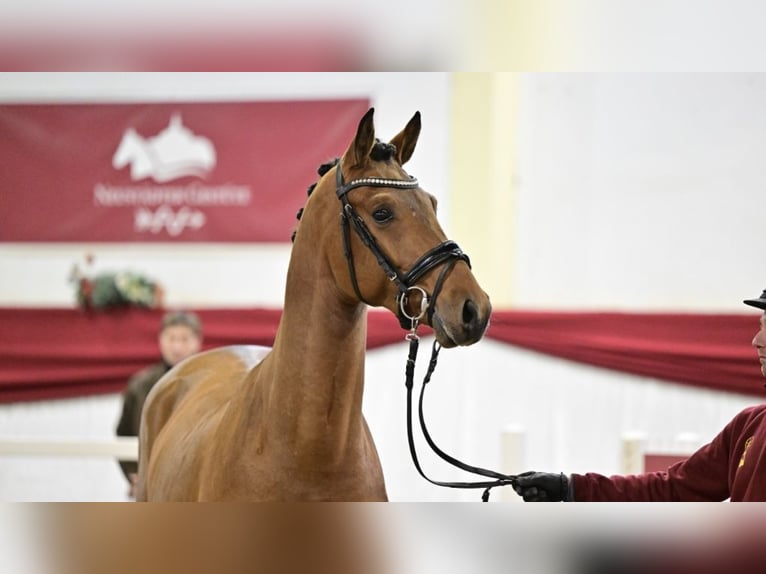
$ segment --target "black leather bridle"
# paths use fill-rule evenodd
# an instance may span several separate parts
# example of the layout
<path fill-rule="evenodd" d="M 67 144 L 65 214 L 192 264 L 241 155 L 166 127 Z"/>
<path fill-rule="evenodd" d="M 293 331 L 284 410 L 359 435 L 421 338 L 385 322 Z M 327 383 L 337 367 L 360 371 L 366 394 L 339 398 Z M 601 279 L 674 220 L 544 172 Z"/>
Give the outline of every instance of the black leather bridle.
<path fill-rule="evenodd" d="M 398 189 L 416 189 L 420 185 L 415 177 L 404 180 L 380 178 L 359 178 L 344 184 L 340 160 L 336 165 L 336 193 L 342 204 L 341 221 L 344 254 L 347 261 L 353 288 L 360 301 L 369 304 L 360 291 L 354 265 L 349 228 L 353 228 L 363 243 L 373 254 L 386 275 L 397 287 L 397 316 L 402 327 L 410 331 L 405 337 L 409 342 L 409 353 L 405 370 L 407 394 L 407 427 L 409 447 L 413 462 L 420 475 L 430 483 L 448 488 L 484 488 L 482 500 L 487 502 L 491 488 L 515 483 L 517 476 L 503 474 L 498 472 L 469 465 L 443 452 L 435 443 L 427 430 L 423 410 L 424 392 L 436 366 L 441 345 L 434 341 L 428 369 L 422 384 L 419 400 L 419 421 L 425 440 L 435 453 L 449 463 L 468 472 L 488 477 L 494 480 L 475 482 L 446 482 L 433 480 L 425 475 L 419 463 L 415 447 L 412 428 L 412 395 L 415 364 L 420 340 L 416 332 L 419 322 L 425 313 L 431 325 L 436 300 L 447 275 L 457 262 L 462 260 L 470 267 L 470 260 L 454 241 L 448 240 L 441 243 L 420 257 L 406 274 L 402 274 L 383 252 L 368 227 L 348 199 L 348 192 L 358 187 L 382 187 Z M 441 264 L 445 264 L 438 277 L 430 298 L 427 292 L 415 283 L 427 273 Z M 410 315 L 406 310 L 409 291 L 417 291 L 421 294 L 420 307 L 417 315 Z"/>
<path fill-rule="evenodd" d="M 363 243 L 373 254 L 389 280 L 395 284 L 398 290 L 396 300 L 397 316 L 403 329 L 414 330 L 424 313 L 431 322 L 436 300 L 446 276 L 458 261 L 462 260 L 470 267 L 470 260 L 455 242 L 448 240 L 441 243 L 421 256 L 412 266 L 408 272 L 403 274 L 390 260 L 382 250 L 366 224 L 348 199 L 348 193 L 353 189 L 360 187 L 379 187 L 399 189 L 415 189 L 419 187 L 418 181 L 413 177 L 403 180 L 370 177 L 357 179 L 344 183 L 340 160 L 336 167 L 336 193 L 342 204 L 341 221 L 344 254 L 347 261 L 353 288 L 360 301 L 369 304 L 360 291 L 355 269 L 351 244 L 349 227 L 353 228 Z M 438 278 L 430 298 L 425 290 L 416 285 L 417 281 L 432 269 L 446 262 Z M 418 315 L 410 315 L 406 310 L 409 291 L 418 291 L 421 295 L 421 307 Z"/>

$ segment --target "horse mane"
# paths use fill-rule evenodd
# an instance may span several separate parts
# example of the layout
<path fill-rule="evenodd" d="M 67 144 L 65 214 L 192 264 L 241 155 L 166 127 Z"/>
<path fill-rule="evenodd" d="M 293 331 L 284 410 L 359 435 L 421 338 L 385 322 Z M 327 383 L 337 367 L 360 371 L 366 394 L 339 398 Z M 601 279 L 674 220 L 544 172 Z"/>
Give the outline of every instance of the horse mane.
<path fill-rule="evenodd" d="M 340 159 L 337 157 L 320 165 L 317 172 L 320 177 L 324 176 L 330 169 L 339 163 Z M 310 197 L 318 182 L 318 181 L 311 184 L 307 189 L 307 197 Z M 296 214 L 296 219 L 300 221 L 305 207 L 301 207 Z M 293 230 L 291 237 L 291 242 L 294 243 L 297 231 L 297 228 Z"/>

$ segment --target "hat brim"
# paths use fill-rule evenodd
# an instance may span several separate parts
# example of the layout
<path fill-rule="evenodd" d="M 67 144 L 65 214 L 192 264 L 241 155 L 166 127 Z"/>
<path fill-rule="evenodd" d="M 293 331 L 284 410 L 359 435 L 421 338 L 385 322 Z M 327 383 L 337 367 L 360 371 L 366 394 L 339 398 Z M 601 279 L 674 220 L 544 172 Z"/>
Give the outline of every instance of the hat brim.
<path fill-rule="evenodd" d="M 743 300 L 743 302 L 747 305 L 758 308 L 762 310 L 766 310 L 766 299 L 760 298 L 756 299 Z"/>

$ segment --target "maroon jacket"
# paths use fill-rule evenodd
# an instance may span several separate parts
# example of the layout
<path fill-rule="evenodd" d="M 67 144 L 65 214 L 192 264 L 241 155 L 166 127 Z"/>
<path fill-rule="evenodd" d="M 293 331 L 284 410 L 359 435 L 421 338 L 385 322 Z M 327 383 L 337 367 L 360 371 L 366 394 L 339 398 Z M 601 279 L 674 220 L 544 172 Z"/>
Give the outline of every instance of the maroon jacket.
<path fill-rule="evenodd" d="M 721 501 L 729 498 L 733 501 L 766 501 L 766 404 L 745 409 L 733 418 L 710 443 L 702 447 L 686 460 L 670 466 L 667 471 L 633 475 L 607 477 L 596 473 L 572 474 L 574 501 Z"/>

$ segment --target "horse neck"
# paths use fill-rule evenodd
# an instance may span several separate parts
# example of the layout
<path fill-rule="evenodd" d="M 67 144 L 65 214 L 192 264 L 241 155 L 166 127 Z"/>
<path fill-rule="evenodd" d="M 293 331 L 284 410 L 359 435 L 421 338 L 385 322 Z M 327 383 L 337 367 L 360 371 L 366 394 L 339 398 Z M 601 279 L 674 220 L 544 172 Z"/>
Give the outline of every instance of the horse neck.
<path fill-rule="evenodd" d="M 274 426 L 291 444 L 315 453 L 342 453 L 352 438 L 362 436 L 362 405 L 366 335 L 366 307 L 360 303 L 351 305 L 341 300 L 330 269 L 316 252 L 318 245 L 296 239 L 288 271 L 284 308 L 272 354 L 268 412 Z"/>

